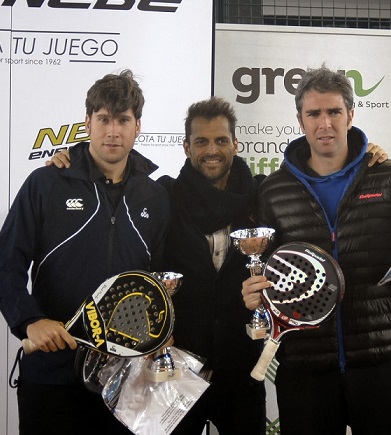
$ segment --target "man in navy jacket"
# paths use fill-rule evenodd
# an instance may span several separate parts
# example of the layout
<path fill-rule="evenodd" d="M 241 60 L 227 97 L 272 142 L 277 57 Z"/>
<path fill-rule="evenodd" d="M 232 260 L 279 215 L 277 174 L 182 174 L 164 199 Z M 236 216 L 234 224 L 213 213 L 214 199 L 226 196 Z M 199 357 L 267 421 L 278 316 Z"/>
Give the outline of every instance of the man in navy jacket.
<path fill-rule="evenodd" d="M 88 91 L 86 101 L 86 128 L 91 140 L 75 145 L 71 150 L 72 167 L 59 169 L 54 166 L 37 169 L 27 178 L 16 197 L 0 233 L 0 308 L 13 334 L 20 339 L 28 338 L 41 350 L 21 358 L 18 385 L 18 397 L 20 433 L 30 435 L 76 433 L 85 429 L 92 433 L 130 433 L 110 413 L 99 396 L 93 395 L 75 381 L 74 363 L 77 344 L 64 326 L 84 300 L 107 278 L 127 270 L 158 270 L 169 220 L 169 205 L 166 190 L 148 177 L 156 166 L 133 149 L 134 142 L 139 133 L 144 97 L 131 71 L 126 70 L 117 75 L 109 74 L 96 82 Z M 31 264 L 31 292 L 28 291 L 28 272 Z"/>

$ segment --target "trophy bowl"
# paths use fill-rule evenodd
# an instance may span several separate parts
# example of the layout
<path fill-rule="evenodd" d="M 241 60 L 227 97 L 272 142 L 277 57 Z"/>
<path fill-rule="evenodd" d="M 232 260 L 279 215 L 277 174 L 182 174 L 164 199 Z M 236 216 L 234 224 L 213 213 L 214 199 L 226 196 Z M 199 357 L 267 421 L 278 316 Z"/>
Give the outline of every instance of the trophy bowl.
<path fill-rule="evenodd" d="M 246 266 L 250 271 L 251 276 L 264 274 L 265 263 L 262 261 L 261 257 L 264 253 L 274 238 L 275 230 L 268 227 L 259 227 L 257 228 L 239 229 L 230 234 L 234 245 L 241 253 L 249 257 L 250 261 Z M 269 314 L 262 304 L 254 310 L 254 311 L 251 323 L 246 325 L 247 334 L 254 340 L 265 338 L 270 327 L 270 316 Z"/>

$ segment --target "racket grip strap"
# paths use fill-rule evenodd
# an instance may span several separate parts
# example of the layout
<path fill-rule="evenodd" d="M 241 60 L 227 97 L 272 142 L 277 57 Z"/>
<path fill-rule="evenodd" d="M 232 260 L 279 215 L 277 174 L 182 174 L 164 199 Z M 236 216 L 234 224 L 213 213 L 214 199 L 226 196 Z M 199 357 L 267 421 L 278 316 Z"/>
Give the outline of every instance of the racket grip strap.
<path fill-rule="evenodd" d="M 22 340 L 22 344 L 23 350 L 26 355 L 30 354 L 38 350 L 39 348 L 29 339 L 27 338 Z"/>
<path fill-rule="evenodd" d="M 251 372 L 251 377 L 259 381 L 264 381 L 267 370 L 273 358 L 279 347 L 280 343 L 270 338 L 267 342 L 259 359 L 255 367 Z"/>

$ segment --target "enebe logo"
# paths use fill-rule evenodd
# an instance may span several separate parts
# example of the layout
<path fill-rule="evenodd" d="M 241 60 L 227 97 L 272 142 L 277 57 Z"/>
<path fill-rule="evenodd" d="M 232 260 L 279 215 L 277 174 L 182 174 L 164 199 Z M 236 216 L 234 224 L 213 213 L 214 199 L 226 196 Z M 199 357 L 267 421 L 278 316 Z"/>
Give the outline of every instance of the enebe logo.
<path fill-rule="evenodd" d="M 305 69 L 295 68 L 288 70 L 281 68 L 271 69 L 273 68 L 256 68 L 240 67 L 234 71 L 232 78 L 232 83 L 237 91 L 246 95 L 237 94 L 236 101 L 243 104 L 251 104 L 259 99 L 261 91 L 261 80 L 266 94 L 276 94 L 276 86 L 282 84 L 287 92 L 294 95 L 299 82 L 305 73 Z M 353 88 L 355 93 L 358 97 L 365 97 L 374 91 L 380 84 L 384 78 L 384 76 L 375 84 L 366 90 L 363 85 L 364 81 L 361 73 L 356 70 L 348 70 L 350 71 L 339 70 L 338 72 L 345 75 L 353 80 L 354 84 Z"/>
<path fill-rule="evenodd" d="M 137 9 L 142 11 L 161 12 L 176 12 L 178 6 L 173 6 L 181 4 L 182 0 L 140 0 L 136 2 L 136 0 L 122 0 L 118 1 L 114 0 L 96 0 L 89 3 L 79 3 L 76 1 L 70 2 L 59 0 L 47 0 L 47 6 L 51 8 L 84 9 L 93 8 L 91 9 L 131 10 L 137 2 Z M 3 0 L 0 6 L 14 6 L 16 1 L 21 2 L 26 1 L 28 7 L 39 8 L 43 6 L 46 0 Z"/>

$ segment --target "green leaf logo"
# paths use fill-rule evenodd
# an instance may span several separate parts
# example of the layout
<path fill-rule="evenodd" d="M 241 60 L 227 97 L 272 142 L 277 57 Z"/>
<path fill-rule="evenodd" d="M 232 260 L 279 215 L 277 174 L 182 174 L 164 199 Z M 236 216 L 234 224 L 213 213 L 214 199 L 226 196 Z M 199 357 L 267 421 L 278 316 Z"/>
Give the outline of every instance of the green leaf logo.
<path fill-rule="evenodd" d="M 351 70 L 346 72 L 346 77 L 351 78 L 353 79 L 354 83 L 354 90 L 355 94 L 359 97 L 364 97 L 368 95 L 374 91 L 380 84 L 384 78 L 384 75 L 375 85 L 368 89 L 364 89 L 363 86 L 363 81 L 362 76 L 360 72 L 356 70 Z"/>

